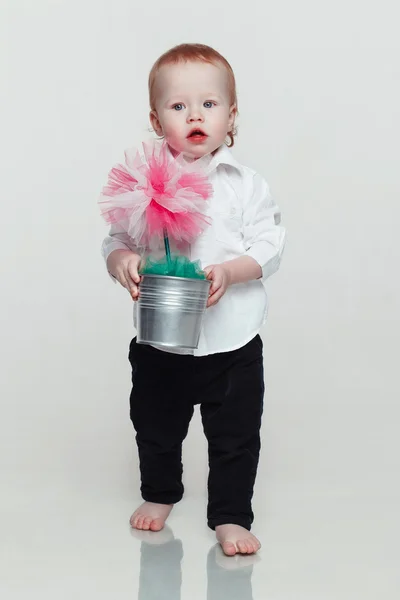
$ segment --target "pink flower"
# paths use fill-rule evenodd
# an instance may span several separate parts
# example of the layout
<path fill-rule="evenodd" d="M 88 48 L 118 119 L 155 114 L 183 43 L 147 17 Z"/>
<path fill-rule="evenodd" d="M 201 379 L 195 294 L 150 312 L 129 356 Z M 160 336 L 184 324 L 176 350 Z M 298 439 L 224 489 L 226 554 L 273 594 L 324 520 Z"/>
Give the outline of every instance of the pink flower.
<path fill-rule="evenodd" d="M 180 156 L 173 158 L 169 152 L 166 142 L 143 144 L 144 158 L 134 149 L 125 150 L 125 165 L 118 164 L 109 172 L 107 185 L 103 189 L 99 201 L 102 215 L 108 224 L 117 223 L 130 235 L 136 246 L 152 248 L 159 246 L 164 236 L 164 232 L 178 243 L 184 241 L 191 243 L 199 236 L 210 222 L 204 212 L 206 208 L 205 202 L 212 194 L 212 187 L 201 167 L 201 160 L 188 163 Z"/>

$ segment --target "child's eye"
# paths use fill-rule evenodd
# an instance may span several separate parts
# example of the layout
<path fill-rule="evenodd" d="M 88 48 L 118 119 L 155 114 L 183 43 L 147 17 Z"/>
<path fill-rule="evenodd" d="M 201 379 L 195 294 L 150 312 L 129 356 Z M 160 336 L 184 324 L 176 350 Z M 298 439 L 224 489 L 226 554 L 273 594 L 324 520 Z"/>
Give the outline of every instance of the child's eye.
<path fill-rule="evenodd" d="M 180 103 L 173 106 L 173 108 L 174 110 L 179 111 L 183 109 L 183 104 Z"/>
<path fill-rule="evenodd" d="M 204 103 L 204 107 L 207 108 L 211 108 L 215 103 L 211 101 L 207 101 L 205 102 Z"/>

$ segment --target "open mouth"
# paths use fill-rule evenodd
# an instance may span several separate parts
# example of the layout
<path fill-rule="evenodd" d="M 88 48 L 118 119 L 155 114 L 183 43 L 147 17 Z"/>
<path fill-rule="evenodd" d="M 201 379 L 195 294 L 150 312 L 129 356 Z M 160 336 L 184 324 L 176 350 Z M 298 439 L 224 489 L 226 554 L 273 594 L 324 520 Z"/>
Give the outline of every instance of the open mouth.
<path fill-rule="evenodd" d="M 202 139 L 207 137 L 207 135 L 200 129 L 194 129 L 188 136 L 188 138 L 198 139 Z"/>

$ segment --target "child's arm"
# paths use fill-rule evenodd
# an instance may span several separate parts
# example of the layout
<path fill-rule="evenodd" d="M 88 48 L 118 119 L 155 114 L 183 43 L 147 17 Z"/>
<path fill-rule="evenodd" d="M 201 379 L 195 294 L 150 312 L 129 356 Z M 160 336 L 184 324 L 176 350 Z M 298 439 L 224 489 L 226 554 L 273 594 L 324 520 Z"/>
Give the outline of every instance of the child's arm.
<path fill-rule="evenodd" d="M 103 241 L 102 248 L 102 255 L 106 262 L 108 271 L 114 281 L 118 280 L 120 284 L 129 291 L 133 300 L 137 300 L 138 296 L 138 285 L 140 282 L 139 270 L 141 258 L 129 235 L 121 228 L 117 225 L 112 225 L 108 237 Z"/>
<path fill-rule="evenodd" d="M 246 252 L 244 256 L 225 262 L 219 265 L 211 265 L 205 269 L 207 276 L 212 282 L 208 306 L 216 304 L 224 294 L 229 285 L 240 283 L 245 283 L 252 280 L 261 279 L 263 283 L 274 273 L 278 270 L 285 243 L 285 229 L 280 226 L 280 212 L 270 193 L 268 184 L 260 175 L 254 174 L 253 183 L 243 214 L 243 236 Z"/>
<path fill-rule="evenodd" d="M 263 283 L 279 269 L 286 238 L 286 229 L 280 225 L 281 219 L 281 213 L 270 193 L 269 186 L 263 177 L 256 173 L 253 178 L 252 192 L 244 209 L 243 219 L 244 223 L 244 241 L 246 249 L 245 256 L 253 258 L 262 269 L 261 279 Z"/>
<path fill-rule="evenodd" d="M 208 279 L 212 282 L 210 288 L 210 294 L 207 305 L 209 307 L 217 303 L 224 294 L 229 286 L 233 284 L 242 283 L 261 278 L 262 274 L 262 269 L 254 258 L 247 256 L 243 256 L 220 264 L 210 266 L 204 269 Z"/>

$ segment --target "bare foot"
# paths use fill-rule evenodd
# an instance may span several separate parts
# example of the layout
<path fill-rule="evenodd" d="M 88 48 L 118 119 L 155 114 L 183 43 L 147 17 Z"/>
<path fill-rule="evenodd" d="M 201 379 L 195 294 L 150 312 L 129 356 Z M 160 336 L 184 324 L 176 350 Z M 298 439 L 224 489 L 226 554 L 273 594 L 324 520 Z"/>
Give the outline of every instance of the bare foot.
<path fill-rule="evenodd" d="M 246 529 L 240 526 L 232 524 L 228 524 L 224 525 L 216 526 L 216 531 L 217 539 L 221 545 L 224 552 L 227 556 L 233 556 L 237 554 L 254 554 L 260 549 L 261 545 L 258 539 L 254 536 Z"/>
<path fill-rule="evenodd" d="M 259 554 L 257 553 L 243 555 L 238 553 L 234 556 L 225 554 L 220 544 L 218 542 L 212 550 L 214 550 L 214 555 L 210 552 L 211 556 L 214 556 L 215 565 L 216 566 L 228 571 L 233 571 L 240 570 L 255 566 L 262 560 Z M 152 534 L 148 532 L 135 532 L 140 534 L 146 533 L 154 538 L 159 536 L 152 536 Z"/>
<path fill-rule="evenodd" d="M 149 502 L 145 502 L 134 512 L 130 519 L 130 526 L 135 529 L 148 531 L 148 530 L 156 532 L 162 530 L 167 519 L 173 507 L 173 505 L 158 504 Z"/>

